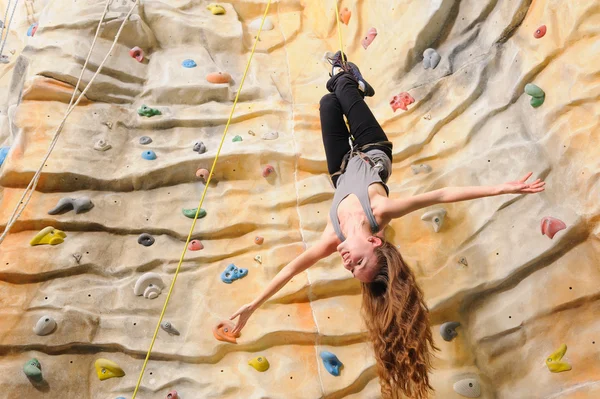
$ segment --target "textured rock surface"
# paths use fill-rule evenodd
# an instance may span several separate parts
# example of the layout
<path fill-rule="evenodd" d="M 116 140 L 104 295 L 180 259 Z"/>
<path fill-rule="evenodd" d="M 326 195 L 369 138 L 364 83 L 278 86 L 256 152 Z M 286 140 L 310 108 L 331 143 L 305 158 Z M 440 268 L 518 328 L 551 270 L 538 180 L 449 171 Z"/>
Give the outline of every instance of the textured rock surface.
<path fill-rule="evenodd" d="M 599 245 L 598 121 L 600 8 L 596 1 L 514 0 L 377 1 L 377 7 L 366 1 L 343 1 L 353 16 L 342 28 L 346 51 L 378 93 L 367 101 L 394 144 L 394 168 L 390 183 L 393 198 L 407 196 L 446 186 L 487 185 L 518 177 L 530 170 L 547 181 L 546 192 L 536 196 L 502 196 L 448 205 L 443 229 L 435 234 L 418 211 L 394 222 L 388 232 L 416 273 L 430 306 L 436 343 L 441 348 L 432 379 L 437 398 L 458 398 L 452 384 L 467 378 L 478 378 L 483 398 L 596 398 L 600 396 Z M 104 69 L 67 122 L 31 202 L 0 249 L 0 371 L 4 396 L 96 398 L 131 396 L 166 295 L 152 301 L 134 295 L 131 288 L 144 272 L 154 272 L 170 283 L 191 223 L 180 209 L 197 207 L 204 186 L 194 173 L 211 166 L 255 36 L 248 24 L 262 16 L 266 0 L 224 2 L 225 15 L 212 15 L 205 1 L 180 0 L 143 3 L 131 18 Z M 327 177 L 317 107 L 325 88 L 328 69 L 322 54 L 338 49 L 334 1 L 282 1 L 273 3 L 269 15 L 275 29 L 263 32 L 204 203 L 209 215 L 197 223 L 194 235 L 206 248 L 187 252 L 165 319 L 176 325 L 182 335 L 159 334 L 138 397 L 159 399 L 175 388 L 183 398 L 378 398 L 379 389 L 360 314 L 359 286 L 333 255 L 295 278 L 253 316 L 235 345 L 214 340 L 211 328 L 257 295 L 279 270 L 321 236 L 333 192 Z M 37 167 L 66 108 L 104 7 L 104 1 L 20 1 L 5 48 L 10 64 L 0 64 L 0 145 L 12 148 L 0 171 L 0 227 L 5 223 Z M 106 52 L 131 2 L 114 0 L 83 80 L 87 84 Z M 64 196 L 89 197 L 96 206 L 87 213 L 46 214 Z M 62 245 L 29 247 L 30 238 L 49 224 L 69 234 Z M 125 377 L 101 382 L 95 376 L 94 361 L 105 356 L 127 370 Z M 574 369 L 558 374 L 548 372 L 544 359 L 564 342 L 569 348 L 564 358 Z M 34 387 L 23 374 L 22 365 L 34 356 L 43 364 L 45 387 Z M 219 276 L 229 262 L 250 270 L 241 283 L 223 285 Z M 319 352 L 332 351 L 345 365 L 340 377 L 331 376 L 322 365 Z M 53 334 L 37 337 L 31 328 L 44 313 L 61 321 Z M 551 240 L 539 232 L 543 216 L 557 217 L 568 225 Z M 393 113 L 389 100 L 404 90 L 417 100 L 407 111 Z M 523 89 L 530 82 L 545 90 L 545 104 L 534 109 Z M 437 331 L 445 321 L 460 321 L 460 335 L 445 343 Z M 431 46 L 443 57 L 435 70 L 422 68 L 422 53 Z M 247 362 L 258 355 L 269 358 L 270 370 L 258 374 Z M 205 76 L 222 70 L 233 77 L 229 84 L 210 84 Z M 143 103 L 161 109 L 162 115 L 142 119 L 136 112 Z M 376 27 L 378 38 L 365 50 L 360 43 L 367 28 Z M 142 231 L 155 236 L 158 242 L 149 248 L 136 244 Z M 140 64 L 127 53 L 135 45 L 143 49 L 147 59 Z M 112 144 L 110 152 L 95 151 L 92 144 L 102 139 Z M 190 142 L 205 141 L 207 153 L 190 152 Z M 429 164 L 432 172 L 414 174 L 410 165 Z M 145 150 L 155 151 L 159 158 L 149 163 L 139 156 Z M 269 163 L 277 171 L 265 180 L 260 171 Z M 266 142 L 259 137 L 276 130 L 280 138 Z M 191 57 L 199 66 L 188 70 L 180 64 Z M 25 34 L 33 22 L 40 22 L 34 38 Z M 548 26 L 544 38 L 533 38 L 540 25 Z M 152 136 L 152 144 L 140 145 L 142 135 Z M 262 247 L 253 244 L 256 235 L 266 238 Z M 230 142 L 239 133 L 244 143 Z M 262 265 L 252 259 L 261 254 Z"/>

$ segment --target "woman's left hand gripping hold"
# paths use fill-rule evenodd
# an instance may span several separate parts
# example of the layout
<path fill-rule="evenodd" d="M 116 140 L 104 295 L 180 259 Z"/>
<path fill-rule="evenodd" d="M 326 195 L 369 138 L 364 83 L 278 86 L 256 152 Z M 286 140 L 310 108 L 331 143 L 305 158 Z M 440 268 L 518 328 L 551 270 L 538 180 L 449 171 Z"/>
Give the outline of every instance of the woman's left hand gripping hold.
<path fill-rule="evenodd" d="M 501 194 L 529 194 L 541 192 L 545 190 L 545 182 L 540 179 L 538 179 L 532 183 L 525 183 L 531 176 L 534 172 L 530 172 L 519 180 L 509 182 L 499 185 L 499 189 Z"/>

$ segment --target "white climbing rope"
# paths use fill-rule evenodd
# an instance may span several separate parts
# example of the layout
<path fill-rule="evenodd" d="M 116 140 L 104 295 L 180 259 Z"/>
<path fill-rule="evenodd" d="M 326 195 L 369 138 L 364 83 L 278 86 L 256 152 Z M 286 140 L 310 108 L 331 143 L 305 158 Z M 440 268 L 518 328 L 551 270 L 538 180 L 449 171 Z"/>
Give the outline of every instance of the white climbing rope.
<path fill-rule="evenodd" d="M 10 19 L 7 26 L 7 22 L 8 11 L 10 7 L 11 0 L 8 0 L 4 18 L 2 30 L 0 34 L 0 39 L 1 39 L 5 29 L 6 27 L 6 35 L 4 38 L 0 47 L 0 60 L 2 57 L 3 51 L 8 37 L 10 33 L 10 26 L 14 17 L 14 16 L 18 2 L 18 0 L 15 0 L 15 4 L 14 4 Z"/>
<path fill-rule="evenodd" d="M 57 142 L 63 127 L 68 117 L 78 104 L 102 69 L 109 56 L 116 45 L 125 25 L 133 11 L 139 4 L 139 0 L 136 0 L 120 27 L 108 52 L 100 64 L 97 70 L 77 99 L 73 104 L 73 100 L 77 91 L 99 34 L 103 21 L 108 11 L 108 8 L 112 0 L 107 0 L 103 14 L 99 22 L 96 33 L 85 62 L 74 90 L 68 107 L 64 117 L 55 132 L 49 147 L 42 161 L 33 178 L 23 193 L 11 215 L 3 233 L 0 237 L 0 246 L 8 234 L 11 228 L 22 213 L 29 202 L 37 186 L 43 168 Z"/>

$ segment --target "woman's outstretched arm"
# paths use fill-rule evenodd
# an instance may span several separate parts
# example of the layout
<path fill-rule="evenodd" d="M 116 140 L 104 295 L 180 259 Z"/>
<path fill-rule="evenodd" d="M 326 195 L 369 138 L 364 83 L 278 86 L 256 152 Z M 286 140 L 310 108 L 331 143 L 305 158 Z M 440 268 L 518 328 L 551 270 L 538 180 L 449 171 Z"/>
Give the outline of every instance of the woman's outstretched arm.
<path fill-rule="evenodd" d="M 417 210 L 440 203 L 449 203 L 505 194 L 530 194 L 544 191 L 545 182 L 538 178 L 535 182 L 528 184 L 524 182 L 531 177 L 532 172 L 529 172 L 526 176 L 519 180 L 493 186 L 448 187 L 421 194 L 404 199 L 389 199 L 384 206 L 384 218 L 395 219 Z"/>

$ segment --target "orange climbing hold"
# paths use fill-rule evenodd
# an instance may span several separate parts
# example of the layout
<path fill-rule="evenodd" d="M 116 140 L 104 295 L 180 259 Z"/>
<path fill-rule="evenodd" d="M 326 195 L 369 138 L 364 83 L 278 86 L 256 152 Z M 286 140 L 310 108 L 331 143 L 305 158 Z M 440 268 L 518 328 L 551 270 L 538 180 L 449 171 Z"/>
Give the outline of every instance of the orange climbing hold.
<path fill-rule="evenodd" d="M 237 344 L 237 339 L 240 335 L 239 333 L 233 335 L 231 332 L 235 326 L 234 324 L 228 321 L 223 321 L 213 328 L 213 334 L 216 339 L 220 341 L 232 343 Z"/>
<path fill-rule="evenodd" d="M 230 83 L 231 77 L 228 73 L 224 72 L 216 72 L 208 74 L 206 78 L 208 82 L 216 84 Z"/>
<path fill-rule="evenodd" d="M 395 96 L 394 96 L 390 103 L 391 106 L 394 111 L 394 113 L 397 109 L 408 110 L 407 106 L 415 102 L 415 100 L 409 93 L 405 92 L 402 92 Z"/>
<path fill-rule="evenodd" d="M 557 232 L 561 230 L 566 229 L 566 224 L 562 221 L 558 219 L 551 217 L 544 217 L 541 222 L 541 230 L 542 234 L 547 236 L 552 239 Z"/>
<path fill-rule="evenodd" d="M 262 245 L 264 241 L 264 238 L 260 236 L 256 236 L 254 240 L 255 244 L 260 245 Z"/>
<path fill-rule="evenodd" d="M 273 173 L 275 171 L 273 166 L 269 165 L 266 165 L 263 169 L 262 176 L 266 178 L 267 177 Z"/>
<path fill-rule="evenodd" d="M 344 7 L 340 12 L 340 20 L 347 26 L 351 17 L 351 11 L 346 7 Z"/>

